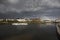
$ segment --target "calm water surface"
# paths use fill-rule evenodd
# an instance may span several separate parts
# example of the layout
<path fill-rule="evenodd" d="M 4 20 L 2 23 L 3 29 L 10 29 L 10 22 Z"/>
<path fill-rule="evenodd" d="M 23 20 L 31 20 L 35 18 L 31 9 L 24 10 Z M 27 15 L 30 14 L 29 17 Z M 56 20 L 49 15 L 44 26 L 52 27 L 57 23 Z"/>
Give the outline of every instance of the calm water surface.
<path fill-rule="evenodd" d="M 25 35 L 25 37 L 27 36 L 26 34 L 30 35 L 27 37 L 32 36 L 30 37 L 31 40 L 58 40 L 56 35 L 56 26 L 54 24 L 52 25 L 51 23 L 49 26 L 48 24 L 30 24 L 25 26 L 23 25 L 22 27 L 20 24 L 19 26 L 12 26 L 12 25 L 0 25 L 0 36 L 2 39 L 4 39 L 4 40 L 9 40 L 9 39 L 12 40 L 13 39 L 16 40 L 15 38 L 17 38 L 18 39 L 20 36 Z M 14 38 L 14 36 L 18 36 Z M 20 40 L 22 40 L 21 38 Z M 29 40 L 28 38 L 27 40 Z M 5 38 L 7 38 L 5 39 Z M 13 36 L 13 37 L 12 36 Z M 11 37 L 12 37 L 12 38 Z M 23 37 L 22 37 L 23 38 Z M 25 40 L 25 39 L 24 39 Z"/>

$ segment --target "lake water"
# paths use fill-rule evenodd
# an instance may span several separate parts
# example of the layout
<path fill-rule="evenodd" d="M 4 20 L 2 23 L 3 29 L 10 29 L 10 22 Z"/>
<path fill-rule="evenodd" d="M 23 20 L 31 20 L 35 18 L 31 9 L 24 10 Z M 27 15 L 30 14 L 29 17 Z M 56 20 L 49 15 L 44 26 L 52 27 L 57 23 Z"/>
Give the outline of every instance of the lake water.
<path fill-rule="evenodd" d="M 0 25 L 0 37 L 5 40 L 9 40 L 9 39 L 11 40 L 14 39 L 14 40 L 17 40 L 15 38 L 19 38 L 19 36 L 21 36 L 21 35 L 25 35 L 25 37 L 28 36 L 27 38 L 30 36 L 31 36 L 32 38 L 31 40 L 58 40 L 56 35 L 56 27 L 55 24 L 50 24 L 50 25 L 49 24 L 29 24 L 29 25 L 19 25 L 19 26 L 17 26 L 15 25 L 14 27 L 13 25 Z M 14 36 L 18 36 L 14 38 Z M 25 34 L 28 34 L 28 35 L 25 35 Z M 28 38 L 27 40 L 29 40 Z M 22 40 L 22 39 L 19 39 Z M 32 36 L 31 35 L 32 35 Z M 13 37 L 12 37 L 13 36 Z M 12 38 L 11 37 L 12 37 Z M 22 37 L 23 38 L 23 37 Z M 6 39 L 5 39 L 6 38 Z M 18 39 L 17 39 L 18 40 Z M 25 40 L 25 39 L 24 40 Z"/>

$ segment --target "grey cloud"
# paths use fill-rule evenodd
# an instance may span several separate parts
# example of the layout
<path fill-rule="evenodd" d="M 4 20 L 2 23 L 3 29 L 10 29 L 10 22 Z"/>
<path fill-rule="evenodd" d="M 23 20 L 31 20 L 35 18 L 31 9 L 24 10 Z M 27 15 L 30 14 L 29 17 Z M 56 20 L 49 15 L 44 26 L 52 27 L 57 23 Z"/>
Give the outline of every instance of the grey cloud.
<path fill-rule="evenodd" d="M 38 17 L 41 17 L 41 16 L 55 16 L 56 17 L 60 16 L 60 11 L 59 11 L 60 9 L 57 8 L 60 8 L 60 0 L 20 0 L 16 2 L 16 1 L 14 3 L 11 2 L 11 0 L 8 1 L 7 0 L 0 0 L 0 11 L 1 13 L 8 14 L 9 12 L 13 12 L 11 13 L 12 16 L 12 13 L 16 12 L 16 13 L 20 13 L 18 15 L 20 15 L 21 17 L 24 16 L 25 18 L 26 16 L 31 17 L 32 16 L 32 17 L 37 17 L 38 16 Z M 25 12 L 25 11 L 28 11 L 28 12 Z M 30 12 L 30 13 L 29 13 Z"/>
<path fill-rule="evenodd" d="M 1 2 L 2 2 L 2 4 L 0 4 L 0 7 L 1 9 L 0 10 L 1 12 L 7 12 L 7 11 L 16 11 L 16 12 L 20 12 L 20 11 L 37 11 L 37 10 L 43 10 L 48 7 L 48 8 L 60 7 L 60 3 L 59 0 L 19 0 L 18 3 L 16 3 L 16 0 L 15 1 L 16 4 L 13 3 L 14 2 L 14 0 L 12 0 L 13 2 L 12 3 L 10 3 L 11 2 L 11 0 L 8 1 L 8 0 L 2 0 Z M 4 9 L 6 9 L 5 11 Z M 1 11 L 2 9 L 3 11 Z M 3 4 L 3 3 L 5 3 Z M 9 2 L 10 1 L 10 2 Z M 2 6 L 3 5 L 3 6 Z"/>

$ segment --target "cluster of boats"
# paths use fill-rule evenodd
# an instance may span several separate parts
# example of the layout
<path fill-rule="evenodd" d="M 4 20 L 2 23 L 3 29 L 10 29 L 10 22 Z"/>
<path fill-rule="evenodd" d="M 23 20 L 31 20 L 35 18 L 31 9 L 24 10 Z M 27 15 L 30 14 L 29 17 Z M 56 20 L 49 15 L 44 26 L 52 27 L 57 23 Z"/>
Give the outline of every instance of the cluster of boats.
<path fill-rule="evenodd" d="M 40 23 L 40 20 L 38 19 L 0 19 L 0 23 L 1 25 L 4 24 L 16 25 L 28 25 L 28 23 Z"/>
<path fill-rule="evenodd" d="M 17 24 L 15 23 L 19 24 L 23 23 L 21 24 L 30 23 L 45 23 L 43 24 L 50 23 L 59 23 L 60 21 L 60 20 L 56 20 L 52 21 L 53 20 L 47 20 L 35 19 L 0 19 L 0 24 Z"/>

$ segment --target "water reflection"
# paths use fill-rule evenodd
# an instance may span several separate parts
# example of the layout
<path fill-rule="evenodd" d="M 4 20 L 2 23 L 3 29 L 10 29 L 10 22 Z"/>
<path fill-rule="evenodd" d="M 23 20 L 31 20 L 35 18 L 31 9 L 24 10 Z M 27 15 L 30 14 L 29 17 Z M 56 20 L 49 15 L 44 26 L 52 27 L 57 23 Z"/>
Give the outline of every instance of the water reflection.
<path fill-rule="evenodd" d="M 44 39 L 49 40 L 57 40 L 56 33 L 56 29 L 55 25 L 50 24 L 52 23 L 42 24 L 35 23 L 31 23 L 28 25 L 14 25 L 16 26 L 12 25 L 0 25 L 0 36 L 2 36 L 2 38 L 6 38 L 3 40 L 46 40 Z"/>

